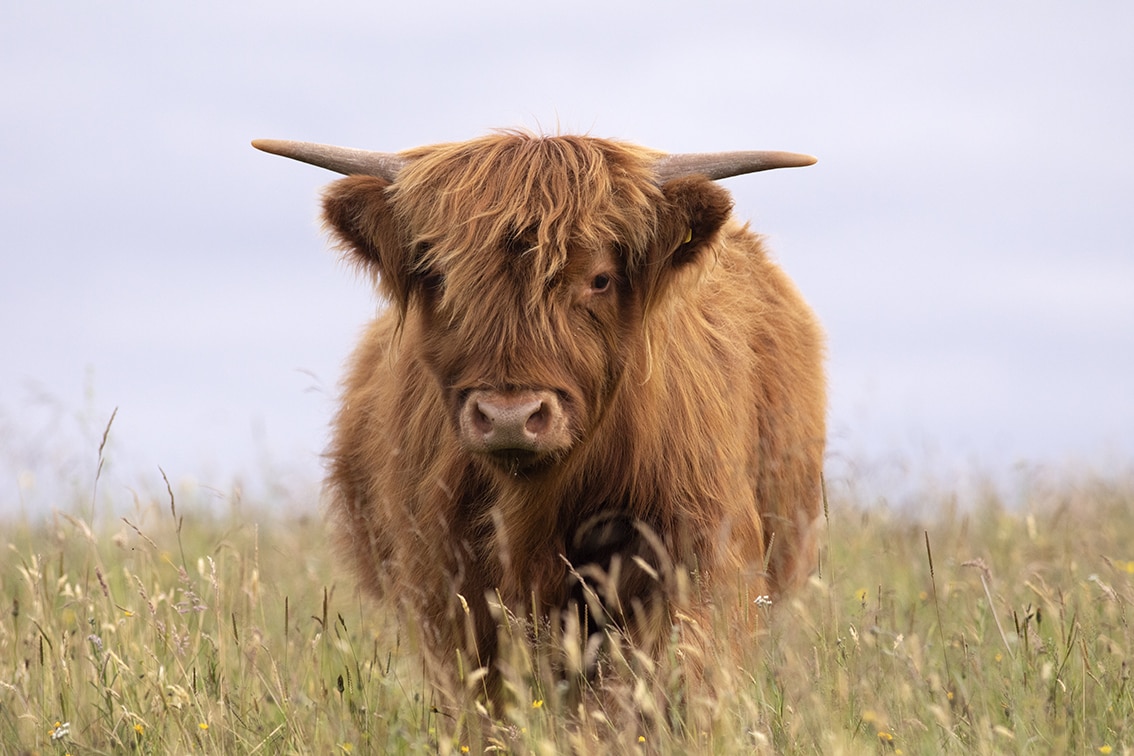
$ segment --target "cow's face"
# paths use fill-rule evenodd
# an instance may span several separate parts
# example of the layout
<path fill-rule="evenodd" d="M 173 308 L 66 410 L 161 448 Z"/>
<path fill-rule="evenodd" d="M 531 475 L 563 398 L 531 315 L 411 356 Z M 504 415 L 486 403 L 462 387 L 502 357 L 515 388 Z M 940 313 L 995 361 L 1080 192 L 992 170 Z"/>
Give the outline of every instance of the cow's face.
<path fill-rule="evenodd" d="M 705 178 L 679 179 L 658 188 L 652 181 L 646 156 L 592 140 L 559 138 L 517 142 L 512 150 L 483 155 L 473 144 L 421 155 L 394 182 L 358 176 L 340 180 L 328 190 L 324 205 L 326 220 L 351 255 L 379 277 L 381 290 L 401 313 L 407 333 L 434 379 L 462 447 L 502 472 L 533 474 L 551 467 L 588 438 L 606 410 L 630 360 L 643 359 L 645 320 L 666 295 L 676 270 L 693 263 L 727 217 L 731 203 L 727 193 Z"/>

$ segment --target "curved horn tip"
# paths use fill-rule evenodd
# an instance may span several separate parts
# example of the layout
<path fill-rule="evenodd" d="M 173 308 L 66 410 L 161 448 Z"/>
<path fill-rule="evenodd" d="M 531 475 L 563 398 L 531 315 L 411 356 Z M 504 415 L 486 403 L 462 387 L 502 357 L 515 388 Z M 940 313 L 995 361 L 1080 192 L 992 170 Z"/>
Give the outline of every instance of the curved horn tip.
<path fill-rule="evenodd" d="M 781 151 L 768 152 L 769 157 L 775 160 L 778 164 L 776 167 L 788 168 L 793 167 L 805 167 L 813 165 L 818 162 L 817 158 L 809 154 Z"/>
<path fill-rule="evenodd" d="M 271 139 L 255 139 L 251 141 L 251 146 L 259 150 L 273 154 L 278 154 L 278 151 L 286 144 L 285 140 Z"/>

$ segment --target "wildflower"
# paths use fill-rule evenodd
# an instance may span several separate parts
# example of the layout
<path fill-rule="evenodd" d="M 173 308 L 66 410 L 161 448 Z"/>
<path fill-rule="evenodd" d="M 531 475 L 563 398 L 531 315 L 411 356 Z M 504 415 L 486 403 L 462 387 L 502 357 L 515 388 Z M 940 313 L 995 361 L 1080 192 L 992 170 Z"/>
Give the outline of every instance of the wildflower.
<path fill-rule="evenodd" d="M 860 588 L 854 594 L 856 599 L 861 603 L 865 605 L 868 595 L 868 591 L 864 588 Z"/>
<path fill-rule="evenodd" d="M 645 739 L 644 735 L 639 735 L 638 740 L 639 744 L 644 744 L 646 741 L 646 737 Z"/>
<path fill-rule="evenodd" d="M 460 748 L 461 753 L 469 753 L 469 749 L 470 750 L 468 745 L 462 745 Z"/>
<path fill-rule="evenodd" d="M 532 701 L 532 709 L 538 709 L 543 707 L 544 701 L 543 699 L 537 699 Z"/>
<path fill-rule="evenodd" d="M 140 723 L 136 723 L 134 726 L 134 730 L 136 734 L 140 736 L 144 734 L 144 726 Z"/>
<path fill-rule="evenodd" d="M 63 739 L 69 735 L 70 722 L 61 723 L 56 720 L 54 727 L 49 732 L 52 741 L 57 741 Z"/>
<path fill-rule="evenodd" d="M 343 742 L 345 743 L 340 744 L 339 748 L 345 753 L 350 753 L 354 750 L 352 744 L 348 742 Z"/>
<path fill-rule="evenodd" d="M 205 722 L 201 722 L 198 726 L 201 731 L 203 732 L 208 730 L 209 729 L 209 725 Z"/>
<path fill-rule="evenodd" d="M 1103 745 L 1097 749 L 1099 753 L 1104 754 L 1108 754 L 1112 753 L 1112 747 L 1108 745 Z"/>
<path fill-rule="evenodd" d="M 879 730 L 877 734 L 878 738 L 882 741 L 886 743 L 890 743 L 894 740 L 894 736 L 890 732 L 883 730 Z"/>
<path fill-rule="evenodd" d="M 767 607 L 771 607 L 773 603 L 769 595 L 762 595 L 761 596 L 757 596 L 754 602 L 757 606 L 763 608 Z"/>

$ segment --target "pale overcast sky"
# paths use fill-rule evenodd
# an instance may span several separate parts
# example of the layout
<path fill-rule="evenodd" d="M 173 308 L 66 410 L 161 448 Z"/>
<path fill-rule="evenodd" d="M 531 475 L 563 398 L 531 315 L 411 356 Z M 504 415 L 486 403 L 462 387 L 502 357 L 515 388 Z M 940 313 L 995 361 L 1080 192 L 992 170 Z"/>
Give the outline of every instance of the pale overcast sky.
<path fill-rule="evenodd" d="M 889 462 L 1011 470 L 1016 465 L 1083 464 L 1105 474 L 1129 469 L 1134 447 L 1134 249 L 1134 5 L 1122 3 L 804 3 L 537 2 L 297 3 L 6 3 L 0 14 L 0 506 L 52 507 L 51 480 L 91 483 L 102 428 L 116 406 L 103 487 L 155 489 L 159 464 L 171 478 L 226 490 L 237 476 L 254 487 L 279 482 L 303 500 L 317 481 L 341 365 L 375 304 L 369 290 L 328 252 L 316 220 L 318 191 L 334 175 L 253 151 L 253 137 L 290 138 L 385 150 L 470 138 L 497 127 L 587 132 L 668 150 L 783 149 L 818 155 L 815 167 L 729 179 L 739 215 L 753 222 L 823 319 L 830 338 L 831 468 L 843 476 Z M 846 460 L 868 461 L 848 474 Z"/>

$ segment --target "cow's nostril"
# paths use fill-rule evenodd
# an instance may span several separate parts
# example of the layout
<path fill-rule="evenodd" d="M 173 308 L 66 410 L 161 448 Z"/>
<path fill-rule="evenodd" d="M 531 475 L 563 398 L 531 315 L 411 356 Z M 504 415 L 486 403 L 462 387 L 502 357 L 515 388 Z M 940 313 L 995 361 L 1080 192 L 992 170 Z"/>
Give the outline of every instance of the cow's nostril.
<path fill-rule="evenodd" d="M 539 434 L 546 430 L 549 424 L 549 413 L 546 404 L 541 402 L 538 409 L 532 413 L 525 423 L 525 430 L 534 435 Z"/>
<path fill-rule="evenodd" d="M 476 430 L 485 435 L 489 434 L 494 429 L 494 423 L 492 417 L 488 414 L 480 403 L 476 401 L 472 414 L 473 423 Z"/>

